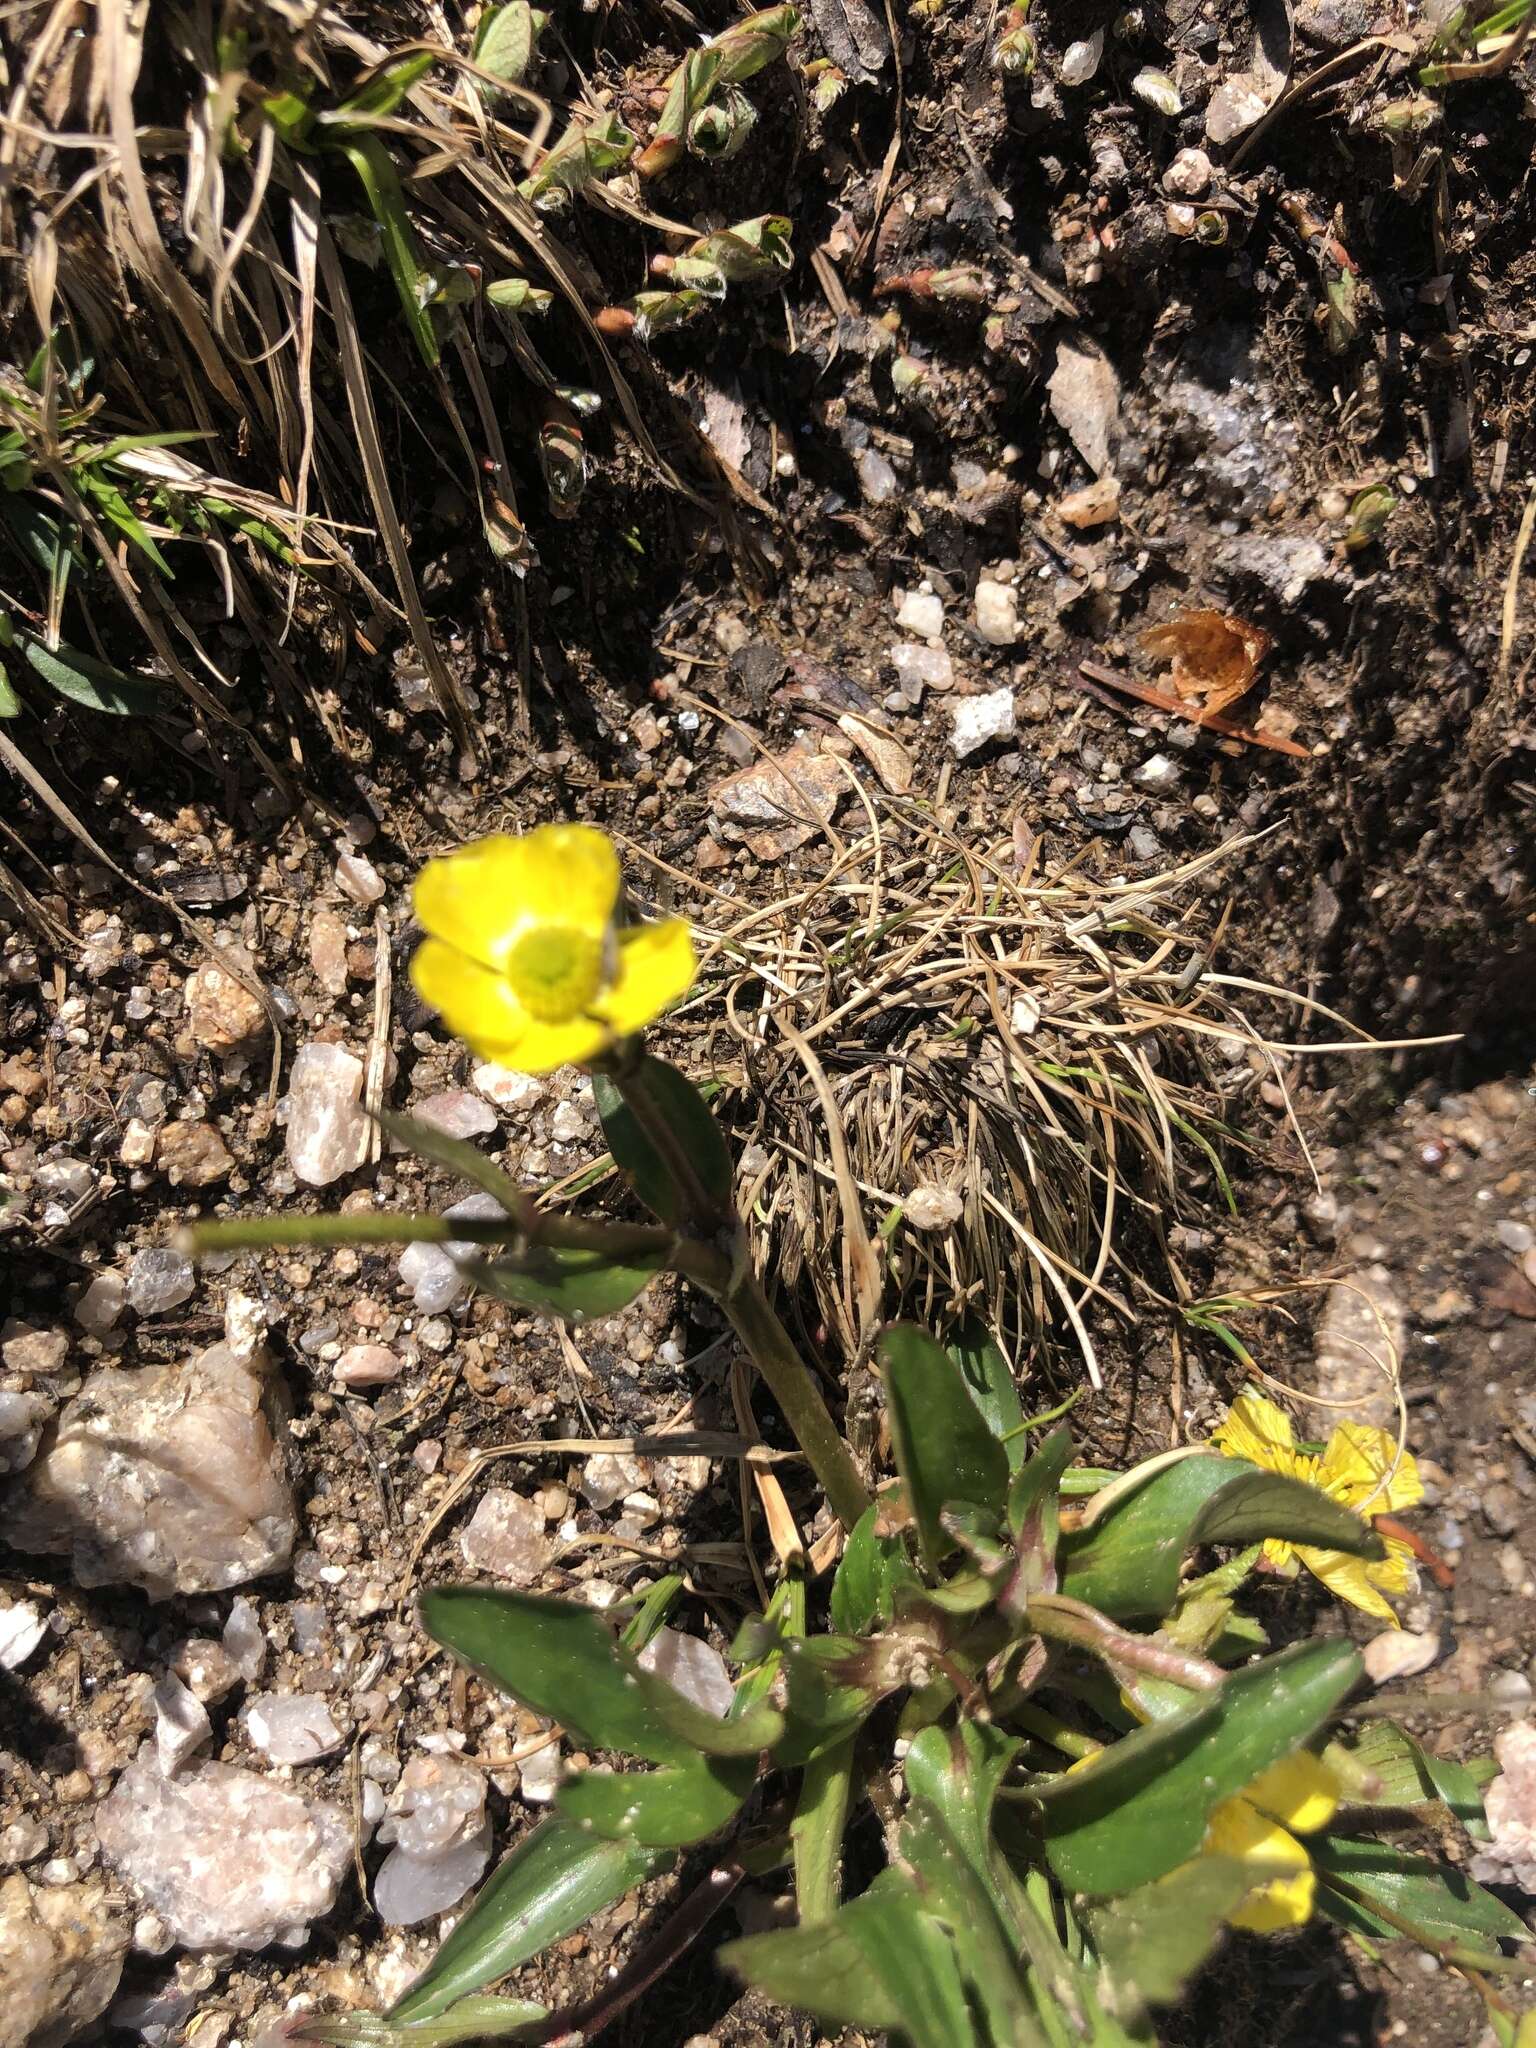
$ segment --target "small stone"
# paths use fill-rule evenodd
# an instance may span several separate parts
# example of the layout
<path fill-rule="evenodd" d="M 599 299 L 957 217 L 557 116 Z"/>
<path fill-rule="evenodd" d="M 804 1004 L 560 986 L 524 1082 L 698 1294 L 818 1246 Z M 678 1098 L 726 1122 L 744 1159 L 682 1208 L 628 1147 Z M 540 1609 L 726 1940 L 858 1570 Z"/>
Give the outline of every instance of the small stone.
<path fill-rule="evenodd" d="M 954 674 L 951 658 L 947 650 L 942 647 L 907 642 L 894 644 L 889 651 L 888 657 L 909 695 L 926 687 L 942 692 L 953 688 Z"/>
<path fill-rule="evenodd" d="M 127 1302 L 140 1317 L 151 1317 L 164 1314 L 186 1302 L 194 1292 L 196 1282 L 192 1262 L 179 1252 L 166 1248 L 152 1248 L 137 1253 L 129 1265 L 126 1287 Z"/>
<path fill-rule="evenodd" d="M 162 1775 L 172 1776 L 189 1757 L 211 1740 L 211 1722 L 203 1704 L 175 1673 L 168 1673 L 153 1687 L 152 1700 L 156 1715 L 155 1742 L 157 1758 Z"/>
<path fill-rule="evenodd" d="M 1536 1248 L 1536 1231 L 1529 1225 L 1516 1219 L 1501 1219 L 1494 1224 L 1495 1236 L 1504 1248 L 1517 1256 L 1525 1254 Z"/>
<path fill-rule="evenodd" d="M 552 1801 L 563 1773 L 559 1742 L 554 1742 L 525 1758 L 521 1764 L 519 1789 L 523 1798 L 528 1802 L 542 1804 Z"/>
<path fill-rule="evenodd" d="M 1010 646 L 1018 639 L 1017 592 L 1013 586 L 984 578 L 977 581 L 974 596 L 974 610 L 977 629 L 988 643 L 998 646 Z"/>
<path fill-rule="evenodd" d="M 234 1161 L 217 1130 L 207 1122 L 179 1121 L 165 1126 L 160 1133 L 159 1150 L 160 1167 L 172 1184 L 200 1188 L 224 1179 L 232 1169 Z"/>
<path fill-rule="evenodd" d="M 127 1299 L 126 1281 L 121 1273 L 111 1270 L 98 1273 L 90 1280 L 76 1302 L 73 1311 L 75 1319 L 88 1334 L 100 1337 L 108 1333 L 118 1323 Z"/>
<path fill-rule="evenodd" d="M 1106 476 L 1097 479 L 1079 489 L 1066 494 L 1056 504 L 1056 513 L 1062 523 L 1077 530 L 1086 530 L 1118 520 L 1121 491 L 1118 479 Z"/>
<path fill-rule="evenodd" d="M 665 1627 L 660 1628 L 636 1659 L 642 1668 L 663 1679 L 704 1712 L 723 1718 L 734 1703 L 735 1689 L 723 1657 L 718 1650 L 700 1638 Z"/>
<path fill-rule="evenodd" d="M 468 1279 L 444 1245 L 415 1243 L 406 1247 L 397 1264 L 397 1273 L 402 1284 L 411 1289 L 414 1306 L 423 1313 L 435 1314 L 451 1306 L 468 1289 Z"/>
<path fill-rule="evenodd" d="M 219 1054 L 252 1049 L 268 1031 L 268 1020 L 264 1007 L 233 975 L 211 963 L 196 970 L 188 979 L 186 989 L 191 1035 L 199 1046 Z"/>
<path fill-rule="evenodd" d="M 1177 152 L 1162 177 L 1162 188 L 1171 198 L 1196 199 L 1203 197 L 1209 189 L 1214 175 L 1212 161 L 1206 152 L 1199 148 L 1184 148 Z"/>
<path fill-rule="evenodd" d="M 53 1412 L 53 1404 L 41 1395 L 0 1390 L 0 1475 L 14 1474 L 26 1468 L 34 1460 L 41 1438 L 43 1429 Z"/>
<path fill-rule="evenodd" d="M 960 1220 L 964 1209 L 963 1197 L 955 1190 L 935 1185 L 919 1185 L 905 1199 L 903 1210 L 905 1219 L 913 1228 L 925 1231 L 947 1230 Z"/>
<path fill-rule="evenodd" d="M 993 741 L 1013 734 L 1017 728 L 1013 692 L 1009 686 L 979 695 L 962 699 L 950 706 L 952 725 L 949 748 L 957 758 L 964 759 Z"/>
<path fill-rule="evenodd" d="M 447 1756 L 417 1756 L 407 1764 L 379 1828 L 379 1841 L 394 1844 L 374 1883 L 374 1905 L 386 1925 L 412 1926 L 454 1905 L 478 1881 L 490 1857 L 491 1830 L 485 1814 L 486 1784 L 483 1774 Z"/>
<path fill-rule="evenodd" d="M 1488 1786 L 1483 1803 L 1492 1840 L 1478 1851 L 1471 1864 L 1471 1875 L 1483 1883 L 1514 1884 L 1527 1893 L 1536 1893 L 1536 1724 L 1524 1720 L 1502 1730 L 1493 1743 L 1501 1774 Z"/>
<path fill-rule="evenodd" d="M 383 1345 L 359 1344 L 350 1347 L 342 1353 L 333 1366 L 333 1377 L 338 1384 L 350 1387 L 376 1386 L 390 1383 L 400 1377 L 403 1367 L 399 1355 Z"/>
<path fill-rule="evenodd" d="M 901 490 L 900 482 L 895 471 L 887 458 L 877 450 L 866 447 L 854 459 L 862 495 L 873 504 L 889 502 Z"/>
<path fill-rule="evenodd" d="M 348 1816 L 336 1805 L 311 1801 L 258 1773 L 208 1760 L 169 1780 L 159 1774 L 152 1745 L 145 1745 L 97 1813 L 97 1829 L 104 1857 L 187 1949 L 261 1950 L 275 1941 L 297 1947 L 312 1920 L 330 1910 L 351 1863 L 353 1832 Z"/>
<path fill-rule="evenodd" d="M 208 1638 L 195 1637 L 186 1639 L 176 1646 L 171 1653 L 170 1667 L 196 1700 L 204 1704 L 216 1703 L 226 1697 L 242 1681 L 240 1668 L 222 1643 Z"/>
<path fill-rule="evenodd" d="M 1499 1482 L 1488 1486 L 1482 1491 L 1480 1504 L 1484 1520 L 1491 1534 L 1505 1539 L 1515 1535 L 1521 1526 L 1524 1515 L 1524 1503 L 1514 1488 L 1507 1483 Z"/>
<path fill-rule="evenodd" d="M 258 1680 L 264 1668 L 267 1654 L 267 1644 L 254 1603 L 248 1597 L 240 1596 L 233 1601 L 222 1635 L 222 1645 L 243 1678 L 249 1683 Z"/>
<path fill-rule="evenodd" d="M 1487 1690 L 1490 1697 L 1504 1705 L 1522 1707 L 1533 1698 L 1533 1682 L 1522 1672 L 1505 1669 L 1492 1671 L 1488 1679 Z"/>
<path fill-rule="evenodd" d="M 14 1869 L 36 1860 L 46 1853 L 50 1840 L 47 1828 L 35 1815 L 24 1814 L 0 1831 L 0 1867 Z"/>
<path fill-rule="evenodd" d="M 1059 73 L 1062 84 L 1072 87 L 1078 87 L 1091 81 L 1098 71 L 1102 59 L 1106 35 L 1102 28 L 1088 38 L 1075 41 L 1068 45 L 1062 56 Z"/>
<path fill-rule="evenodd" d="M 510 1489 L 492 1488 L 484 1495 L 460 1538 L 460 1549 L 469 1566 L 494 1574 L 514 1586 L 525 1588 L 535 1583 L 549 1561 L 550 1549 L 541 1509 Z"/>
<path fill-rule="evenodd" d="M 130 1169 L 146 1167 L 153 1162 L 157 1148 L 158 1132 L 156 1127 L 137 1117 L 127 1119 L 118 1150 L 119 1164 Z"/>
<path fill-rule="evenodd" d="M 153 1598 L 225 1588 L 287 1565 L 297 1531 L 293 1499 L 272 1427 L 281 1403 L 273 1360 L 264 1348 L 244 1357 L 228 1342 L 209 1347 L 181 1365 L 137 1370 L 98 1369 L 62 1412 L 51 1443 L 14 1489 L 0 1513 L 0 1527 L 18 1549 L 66 1554 L 78 1585 L 137 1584 Z"/>
<path fill-rule="evenodd" d="M 895 612 L 896 623 L 900 628 L 928 641 L 937 641 L 942 635 L 944 619 L 943 603 L 939 596 L 933 592 L 911 591 L 900 593 Z"/>
<path fill-rule="evenodd" d="M 1178 788 L 1182 778 L 1182 770 L 1167 754 L 1156 753 L 1140 764 L 1131 773 L 1130 779 L 1136 787 L 1154 794 L 1169 794 Z"/>
<path fill-rule="evenodd" d="M 323 1698 L 312 1694 L 265 1694 L 253 1696 L 242 1709 L 239 1719 L 251 1743 L 275 1764 L 307 1764 L 333 1752 L 346 1740 L 343 1731 L 337 1727 Z"/>
<path fill-rule="evenodd" d="M 322 908 L 315 911 L 310 922 L 309 949 L 312 969 L 325 992 L 333 996 L 345 995 L 348 984 L 347 952 L 348 936 L 346 924 L 334 911 Z"/>
<path fill-rule="evenodd" d="M 578 1107 L 567 1099 L 558 1103 L 551 1118 L 550 1133 L 553 1142 L 567 1145 L 583 1141 L 588 1135 L 588 1126 Z"/>
<path fill-rule="evenodd" d="M 18 1873 L 0 1883 L 0 2041 L 8 2048 L 64 2048 L 101 2018 L 117 1989 L 128 1944 L 127 1928 L 111 1910 L 104 1886 L 72 1883 L 40 1890 Z"/>
<path fill-rule="evenodd" d="M 515 1115 L 525 1114 L 541 1101 L 547 1093 L 546 1083 L 540 1078 L 491 1063 L 484 1063 L 472 1069 L 472 1085 L 494 1105 Z"/>
<path fill-rule="evenodd" d="M 47 1378 L 59 1372 L 66 1360 L 69 1342 L 67 1332 L 58 1328 L 38 1328 L 13 1318 L 6 1322 L 0 1334 L 0 1358 L 7 1372 L 30 1378 Z"/>
<path fill-rule="evenodd" d="M 1419 1633 L 1404 1629 L 1388 1629 L 1364 1645 L 1361 1654 L 1366 1672 L 1375 1684 L 1381 1685 L 1398 1678 L 1416 1675 L 1430 1668 L 1441 1655 L 1441 1638 L 1435 1632 Z"/>
<path fill-rule="evenodd" d="M 649 1468 L 628 1455 L 601 1453 L 586 1459 L 580 1483 L 581 1493 L 593 1508 L 603 1511 L 628 1494 L 643 1486 L 649 1478 Z"/>
<path fill-rule="evenodd" d="M 290 1073 L 286 1140 L 288 1161 L 297 1178 L 312 1186 L 325 1186 L 362 1165 L 368 1150 L 369 1126 L 360 1101 L 364 1072 L 363 1063 L 339 1045 L 318 1041 L 307 1044 L 298 1051 Z"/>
<path fill-rule="evenodd" d="M 1120 383 L 1114 368 L 1102 352 L 1082 338 L 1059 341 L 1056 364 L 1047 384 L 1052 412 L 1095 477 L 1107 472 L 1120 423 Z"/>
<path fill-rule="evenodd" d="M 498 1129 L 498 1119 L 486 1100 L 466 1090 L 450 1090 L 432 1095 L 413 1105 L 410 1113 L 416 1119 L 454 1138 L 469 1139 L 494 1132 Z"/>
<path fill-rule="evenodd" d="M 378 871 L 367 858 L 354 852 L 342 854 L 336 863 L 334 878 L 337 885 L 345 894 L 360 905 L 369 906 L 379 902 L 386 893 L 386 886 Z"/>
<path fill-rule="evenodd" d="M 39 1647 L 48 1633 L 48 1617 L 36 1601 L 22 1600 L 0 1609 L 0 1669 L 19 1670 Z"/>

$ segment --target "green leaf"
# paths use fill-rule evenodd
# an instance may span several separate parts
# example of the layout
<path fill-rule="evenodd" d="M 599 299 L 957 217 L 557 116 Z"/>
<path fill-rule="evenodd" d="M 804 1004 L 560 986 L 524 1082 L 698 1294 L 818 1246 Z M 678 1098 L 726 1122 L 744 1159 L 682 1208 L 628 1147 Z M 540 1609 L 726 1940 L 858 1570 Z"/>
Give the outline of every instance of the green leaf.
<path fill-rule="evenodd" d="M 973 1993 L 995 2048 L 1047 2048 L 1046 2038 L 1036 2023 L 1024 1972 L 1018 1964 L 990 1894 L 933 1806 L 920 1799 L 912 1801 L 900 1832 L 901 1855 L 917 1883 L 925 1912 L 936 1920 L 951 1940 L 962 1976 Z"/>
<path fill-rule="evenodd" d="M 1433 1756 L 1412 1735 L 1390 1720 L 1370 1723 L 1353 1743 L 1333 1743 L 1326 1755 L 1343 1782 L 1345 1800 L 1354 1804 L 1410 1807 L 1438 1799 L 1476 1840 L 1488 1840 L 1489 1832 L 1476 1773 L 1465 1764 Z"/>
<path fill-rule="evenodd" d="M 4 673 L 0 670 L 0 719 L 8 719 L 19 715 L 22 708 L 21 702 Z"/>
<path fill-rule="evenodd" d="M 342 135 L 354 130 L 364 130 L 396 113 L 408 94 L 436 61 L 434 52 L 417 50 L 386 61 L 366 86 L 334 110 L 318 116 L 319 124 L 334 135 Z"/>
<path fill-rule="evenodd" d="M 641 1081 L 688 1154 L 706 1194 L 723 1213 L 730 1211 L 733 1195 L 731 1157 L 717 1122 L 699 1089 L 679 1069 L 652 1055 L 643 1056 Z M 640 1127 L 617 1085 L 604 1073 L 593 1074 L 594 1095 L 612 1158 L 640 1200 L 662 1221 L 675 1228 L 687 1222 L 682 1200 L 662 1159 Z"/>
<path fill-rule="evenodd" d="M 1386 1555 L 1380 1539 L 1362 1518 L 1305 1482 L 1214 1455 L 1187 1458 L 1157 1473 L 1086 1530 L 1068 1534 L 1060 1543 L 1061 1591 L 1117 1619 L 1164 1616 L 1176 1601 L 1183 1556 L 1198 1543 L 1245 1545 L 1270 1537 L 1377 1560 Z"/>
<path fill-rule="evenodd" d="M 916 2048 L 978 2048 L 952 1943 L 922 1907 L 912 1882 L 895 1869 L 885 1869 L 861 1897 L 818 1926 L 771 1932 L 724 1945 L 720 1959 L 749 1982 L 784 2004 L 802 2007 L 823 2021 L 874 2028 L 896 2028 Z"/>
<path fill-rule="evenodd" d="M 907 1491 L 925 1559 L 933 1569 L 954 1546 L 940 1519 L 947 1503 L 975 1504 L 1001 1514 L 1008 1481 L 1008 1459 L 972 1398 L 956 1365 L 930 1335 L 914 1325 L 896 1324 L 881 1337 L 877 1353 L 886 1387 L 896 1462 Z"/>
<path fill-rule="evenodd" d="M 804 1768 L 794 1816 L 790 1826 L 796 1902 L 800 1925 L 811 1925 L 830 1917 L 838 1908 L 842 1841 L 850 1800 L 854 1742 L 851 1736 L 816 1755 Z"/>
<path fill-rule="evenodd" d="M 1254 1887 L 1255 1878 L 1239 1859 L 1203 1854 L 1168 1875 L 1091 1914 L 1087 1918 L 1088 1934 L 1115 1991 L 1115 2009 L 1127 2017 L 1149 2006 L 1171 2002 L 1219 1941 L 1226 1918 Z"/>
<path fill-rule="evenodd" d="M 57 693 L 90 709 L 116 716 L 147 715 L 165 709 L 165 694 L 160 687 L 65 645 L 51 650 L 38 638 L 28 635 L 24 637 L 24 655 L 29 666 Z"/>
<path fill-rule="evenodd" d="M 287 91 L 266 97 L 261 103 L 262 112 L 284 141 L 291 147 L 302 148 L 316 118 L 307 103 L 295 93 Z"/>
<path fill-rule="evenodd" d="M 475 1282 L 500 1299 L 577 1324 L 619 1312 L 633 1302 L 667 1265 L 670 1253 L 665 1247 L 650 1255 L 630 1254 L 620 1261 L 601 1251 L 533 1245 L 511 1258 L 477 1264 L 469 1269 Z"/>
<path fill-rule="evenodd" d="M 850 1534 L 836 1572 L 830 1596 L 831 1628 L 845 1636 L 863 1636 L 893 1619 L 897 1588 L 918 1586 L 920 1582 L 910 1562 L 902 1538 L 876 1533 L 880 1510 L 876 1504 L 867 1510 Z"/>
<path fill-rule="evenodd" d="M 969 1860 L 979 1879 L 991 1890 L 994 1882 L 991 1847 L 992 1812 L 999 1788 L 1022 1744 L 1022 1739 L 986 1722 L 964 1721 L 950 1728 L 930 1727 L 920 1732 L 911 1742 L 904 1766 L 909 1795 L 930 1805 Z"/>
<path fill-rule="evenodd" d="M 1212 1808 L 1245 1789 L 1263 1770 L 1301 1747 L 1358 1681 L 1362 1667 L 1358 1653 L 1345 1641 L 1305 1643 L 1232 1673 L 1218 1690 L 1192 1697 L 1188 1706 L 1119 1740 L 1085 1767 L 1039 1788 L 1049 1863 L 1064 1886 L 1089 1894 L 1122 1893 L 1160 1877 L 1198 1852 Z"/>
<path fill-rule="evenodd" d="M 124 454 L 149 449 L 159 449 L 212 438 L 211 431 L 184 429 L 121 435 L 102 445 L 86 450 L 86 459 L 93 463 L 112 463 Z"/>
<path fill-rule="evenodd" d="M 1000 1585 L 998 1599 L 1005 1612 L 1017 1617 L 1034 1593 L 1056 1591 L 1060 1574 L 1057 1559 L 1060 1536 L 1060 1483 L 1074 1450 L 1070 1430 L 1060 1426 L 1040 1445 L 1033 1456 L 1012 1476 L 1007 1497 L 1007 1522 L 1013 1541 L 1016 1561 L 1012 1571 Z"/>
<path fill-rule="evenodd" d="M 387 1135 L 419 1156 L 467 1180 L 501 1204 L 511 1219 L 530 1199 L 510 1178 L 471 1143 L 451 1136 L 424 1121 L 387 1110 L 379 1110 L 376 1119 Z M 514 1227 L 509 1223 L 509 1236 L 514 1235 Z"/>
<path fill-rule="evenodd" d="M 642 1669 L 595 1612 L 571 1601 L 467 1586 L 441 1586 L 421 1595 L 422 1619 L 429 1633 L 504 1692 L 575 1732 L 590 1745 L 636 1755 L 658 1764 L 691 1764 L 700 1753 L 718 1757 L 749 1757 L 778 1740 L 784 1719 L 772 1706 L 760 1705 L 734 1719 L 721 1720 L 700 1709 L 659 1676 Z"/>
<path fill-rule="evenodd" d="M 945 1348 L 980 1413 L 994 1436 L 1002 1442 L 1011 1471 L 1020 1468 L 1027 1455 L 1027 1438 L 1022 1428 L 1024 1417 L 1017 1389 L 1006 1358 L 983 1322 L 971 1317 Z"/>
<path fill-rule="evenodd" d="M 173 571 L 146 527 L 114 484 L 83 465 L 71 471 L 76 488 L 100 510 L 168 581 L 175 580 Z"/>
<path fill-rule="evenodd" d="M 1530 1937 L 1523 1921 L 1508 1907 L 1453 1866 L 1402 1852 L 1379 1842 L 1328 1835 L 1310 1839 L 1309 1852 L 1320 1879 L 1318 1905 L 1339 1923 L 1378 1938 L 1412 1937 L 1497 1954 L 1500 1940 L 1523 1941 Z"/>
<path fill-rule="evenodd" d="M 480 18 L 472 48 L 473 59 L 481 69 L 510 84 L 520 84 L 528 75 L 539 35 L 547 21 L 547 13 L 532 7 L 527 0 L 507 0 L 507 4 L 487 8 Z"/>
<path fill-rule="evenodd" d="M 757 1779 L 756 1757 L 714 1758 L 700 1755 L 688 1763 L 647 1773 L 586 1771 L 567 1778 L 557 1793 L 558 1808 L 570 1819 L 606 1839 L 630 1841 L 656 1848 L 689 1846 L 719 1832 L 734 1817 Z"/>
<path fill-rule="evenodd" d="M 851 1735 L 896 1682 L 886 1667 L 885 1644 L 827 1635 L 820 1635 L 784 1644 L 784 1669 L 787 1677 L 784 1733 L 776 1747 L 776 1762 L 786 1767 L 802 1764 Z"/>
<path fill-rule="evenodd" d="M 441 355 L 435 328 L 423 300 L 421 265 L 416 237 L 405 207 L 401 186 L 391 158 L 376 135 L 340 136 L 335 145 L 352 165 L 362 185 L 370 209 L 381 230 L 384 251 L 406 319 L 423 361 L 430 367 L 436 367 Z"/>
<path fill-rule="evenodd" d="M 440 2017 L 467 1996 L 496 1981 L 571 1932 L 639 1884 L 671 1866 L 671 1856 L 628 1843 L 598 1839 L 567 1820 L 553 1816 L 541 1822 L 498 1867 L 436 1953 L 428 1967 L 390 2010 L 391 2020 L 412 2022 Z"/>
<path fill-rule="evenodd" d="M 404 2024 L 378 2013 L 356 2012 L 325 2018 L 305 2017 L 298 2039 L 336 2044 L 336 2048 L 457 2048 L 460 2043 L 507 2038 L 531 2028 L 547 2017 L 547 2007 L 526 2001 L 488 1996 L 466 1996 L 440 2017 Z"/>

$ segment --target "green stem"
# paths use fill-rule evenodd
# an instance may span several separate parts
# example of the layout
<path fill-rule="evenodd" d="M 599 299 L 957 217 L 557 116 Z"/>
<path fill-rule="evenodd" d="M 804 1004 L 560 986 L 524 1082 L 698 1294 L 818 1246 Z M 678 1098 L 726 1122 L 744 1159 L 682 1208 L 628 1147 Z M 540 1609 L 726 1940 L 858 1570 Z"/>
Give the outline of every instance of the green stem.
<path fill-rule="evenodd" d="M 558 1216 L 528 1208 L 526 1220 L 491 1220 L 424 1215 L 349 1214 L 272 1216 L 208 1220 L 194 1225 L 180 1234 L 180 1242 L 191 1255 L 219 1250 L 350 1245 L 460 1242 L 495 1246 L 521 1239 L 537 1244 L 607 1253 L 616 1260 L 673 1248 L 674 1233 L 659 1225 L 612 1224 Z"/>
<path fill-rule="evenodd" d="M 1120 1628 L 1095 1609 L 1066 1595 L 1040 1594 L 1028 1601 L 1025 1622 L 1042 1637 L 1092 1651 L 1102 1658 L 1194 1690 L 1216 1689 L 1224 1682 L 1225 1675 L 1219 1666 L 1205 1659 Z"/>
<path fill-rule="evenodd" d="M 742 1230 L 734 1211 L 709 1192 L 666 1112 L 653 1096 L 641 1061 L 616 1059 L 607 1068 L 636 1121 L 671 1176 L 696 1237 L 680 1239 L 674 1261 L 678 1269 L 719 1299 L 752 1361 L 769 1388 L 844 1528 L 851 1530 L 872 1504 L 858 1469 L 810 1373 L 746 1259 Z"/>

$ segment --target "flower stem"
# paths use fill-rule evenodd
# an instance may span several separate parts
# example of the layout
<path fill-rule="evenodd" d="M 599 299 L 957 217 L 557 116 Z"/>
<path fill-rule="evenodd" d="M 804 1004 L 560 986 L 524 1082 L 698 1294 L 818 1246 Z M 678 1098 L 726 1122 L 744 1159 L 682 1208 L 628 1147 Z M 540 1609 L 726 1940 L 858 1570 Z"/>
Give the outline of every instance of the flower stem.
<path fill-rule="evenodd" d="M 674 1261 L 679 1269 L 720 1301 L 749 1356 L 772 1393 L 840 1522 L 850 1531 L 872 1503 L 850 1452 L 824 1402 L 815 1381 L 769 1301 L 746 1256 L 744 1236 L 731 1204 L 724 1204 L 706 1188 L 673 1123 L 647 1086 L 644 1062 L 616 1059 L 607 1069 L 640 1128 L 668 1170 L 698 1240 L 681 1239 Z"/>
<path fill-rule="evenodd" d="M 1026 1624 L 1043 1637 L 1090 1650 L 1108 1662 L 1117 1663 L 1195 1690 L 1218 1689 L 1226 1675 L 1214 1662 L 1122 1629 L 1093 1607 L 1064 1595 L 1040 1594 L 1029 1600 L 1025 1614 Z"/>

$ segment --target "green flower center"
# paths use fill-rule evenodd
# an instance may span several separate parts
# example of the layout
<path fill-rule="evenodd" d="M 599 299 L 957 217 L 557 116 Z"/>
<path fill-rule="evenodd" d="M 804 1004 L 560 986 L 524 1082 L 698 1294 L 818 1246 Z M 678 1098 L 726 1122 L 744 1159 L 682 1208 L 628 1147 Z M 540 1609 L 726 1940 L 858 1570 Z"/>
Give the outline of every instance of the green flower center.
<path fill-rule="evenodd" d="M 504 966 L 505 977 L 522 1007 L 542 1024 L 560 1024 L 574 1021 L 587 1012 L 603 985 L 603 946 L 601 937 L 578 929 L 544 925 L 527 933 L 514 944 Z"/>

